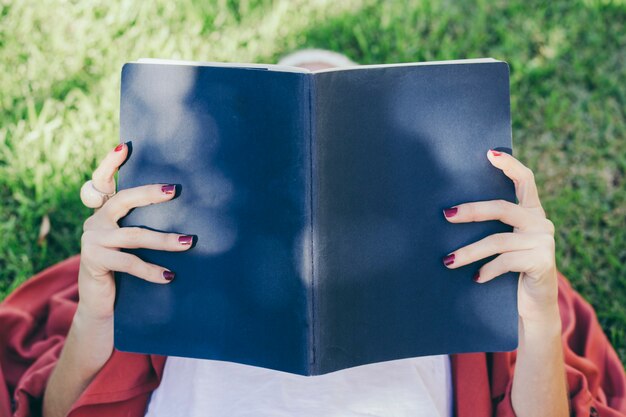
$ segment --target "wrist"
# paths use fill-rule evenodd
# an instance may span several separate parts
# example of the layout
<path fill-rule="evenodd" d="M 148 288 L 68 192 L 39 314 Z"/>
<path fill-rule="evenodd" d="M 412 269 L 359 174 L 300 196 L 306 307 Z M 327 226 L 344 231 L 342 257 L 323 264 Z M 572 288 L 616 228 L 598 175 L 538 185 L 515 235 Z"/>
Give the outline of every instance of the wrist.
<path fill-rule="evenodd" d="M 108 360 L 112 352 L 112 320 L 97 319 L 85 313 L 85 309 L 80 304 L 75 313 L 60 356 L 46 384 L 42 407 L 42 414 L 49 416 L 66 416 L 72 406 L 84 391 Z"/>
<path fill-rule="evenodd" d="M 95 331 L 99 329 L 110 329 L 113 325 L 113 315 L 101 316 L 92 314 L 83 304 L 79 302 L 73 320 L 72 325 L 86 332 L 89 331 Z"/>
<path fill-rule="evenodd" d="M 546 308 L 545 310 L 533 315 L 532 318 L 524 317 L 520 316 L 520 321 L 525 337 L 536 335 L 541 338 L 553 336 L 560 336 L 562 331 L 562 324 L 560 315 L 558 305 Z"/>
<path fill-rule="evenodd" d="M 113 318 L 96 318 L 85 313 L 80 309 L 80 303 L 75 315 L 74 315 L 71 328 L 65 344 L 72 348 L 67 353 L 67 360 L 75 363 L 77 367 L 87 376 L 91 376 L 102 368 L 113 352 Z"/>

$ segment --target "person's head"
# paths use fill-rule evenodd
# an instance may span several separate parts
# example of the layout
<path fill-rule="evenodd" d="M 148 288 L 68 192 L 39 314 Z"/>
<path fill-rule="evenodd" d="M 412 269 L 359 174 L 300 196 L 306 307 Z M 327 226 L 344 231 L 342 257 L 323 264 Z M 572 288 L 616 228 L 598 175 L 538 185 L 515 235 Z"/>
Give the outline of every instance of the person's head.
<path fill-rule="evenodd" d="M 354 62 L 344 55 L 332 51 L 321 49 L 302 49 L 289 54 L 281 58 L 278 63 L 279 65 L 294 66 L 308 69 L 312 71 L 323 69 L 354 66 L 359 64 Z"/>

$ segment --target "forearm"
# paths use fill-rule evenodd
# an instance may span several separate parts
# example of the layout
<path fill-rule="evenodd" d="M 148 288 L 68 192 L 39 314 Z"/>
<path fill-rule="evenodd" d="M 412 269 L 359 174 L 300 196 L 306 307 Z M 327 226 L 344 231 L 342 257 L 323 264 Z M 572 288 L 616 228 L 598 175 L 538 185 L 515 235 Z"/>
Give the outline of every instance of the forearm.
<path fill-rule="evenodd" d="M 85 317 L 77 312 L 74 318 L 60 357 L 47 384 L 43 404 L 43 417 L 65 417 L 72 406 L 112 354 L 112 320 L 96 321 Z"/>
<path fill-rule="evenodd" d="M 512 389 L 512 403 L 517 417 L 562 417 L 569 416 L 568 398 L 561 337 L 561 323 L 557 305 L 553 311 L 546 313 L 545 320 L 537 321 L 525 321 L 520 318 L 520 337 Z"/>

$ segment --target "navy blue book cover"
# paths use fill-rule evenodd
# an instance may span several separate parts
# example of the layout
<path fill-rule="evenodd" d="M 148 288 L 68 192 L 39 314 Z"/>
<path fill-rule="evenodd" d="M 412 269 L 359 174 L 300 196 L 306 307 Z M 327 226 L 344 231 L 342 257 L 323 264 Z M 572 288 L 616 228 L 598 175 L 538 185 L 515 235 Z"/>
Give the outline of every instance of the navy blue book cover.
<path fill-rule="evenodd" d="M 514 350 L 517 346 L 517 273 L 509 273 L 482 285 L 470 279 L 486 260 L 452 270 L 443 265 L 442 256 L 491 234 L 513 230 L 498 221 L 461 224 L 447 223 L 441 210 L 464 202 L 499 199 L 515 202 L 514 184 L 486 160 L 486 150 L 495 148 L 512 152 L 508 68 L 505 62 L 486 60 L 361 67 L 322 72 L 284 71 L 277 67 L 236 67 L 175 63 L 137 62 L 124 65 L 121 75 L 120 140 L 131 144 L 131 155 L 119 172 L 118 190 L 154 183 L 179 183 L 179 195 L 169 202 L 133 209 L 119 224 L 194 235 L 198 241 L 189 251 L 172 253 L 145 249 L 130 250 L 145 260 L 173 270 L 177 277 L 168 285 L 158 285 L 116 272 L 115 347 L 123 351 L 230 361 L 304 375 L 318 375 L 368 363 L 435 354 Z"/>

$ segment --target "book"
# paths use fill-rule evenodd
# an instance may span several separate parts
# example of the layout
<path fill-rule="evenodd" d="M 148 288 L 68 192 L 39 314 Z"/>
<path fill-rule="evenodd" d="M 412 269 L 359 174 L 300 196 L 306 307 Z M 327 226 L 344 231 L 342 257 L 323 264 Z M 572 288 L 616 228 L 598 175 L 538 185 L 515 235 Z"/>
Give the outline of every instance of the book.
<path fill-rule="evenodd" d="M 466 202 L 501 199 L 515 202 L 514 184 L 485 158 L 489 148 L 512 153 L 508 64 L 488 58 L 484 59 L 362 66 L 316 71 L 273 65 L 141 60 L 124 64 L 121 75 L 120 140 L 130 143 L 131 155 L 119 171 L 118 190 L 154 183 L 178 183 L 177 197 L 167 202 L 134 209 L 120 221 L 120 226 L 135 226 L 196 236 L 195 246 L 185 252 L 167 252 L 144 249 L 128 250 L 144 260 L 173 270 L 177 277 L 168 285 L 159 285 L 116 272 L 117 292 L 114 315 L 115 348 L 124 351 L 229 361 L 307 376 L 323 374 L 365 364 L 426 355 L 515 350 L 518 340 L 517 273 L 509 273 L 481 285 L 471 279 L 480 266 L 494 257 L 455 269 L 447 269 L 441 260 L 446 254 L 494 233 L 511 232 L 513 227 L 497 221 L 453 224 L 445 220 L 442 209 Z"/>

